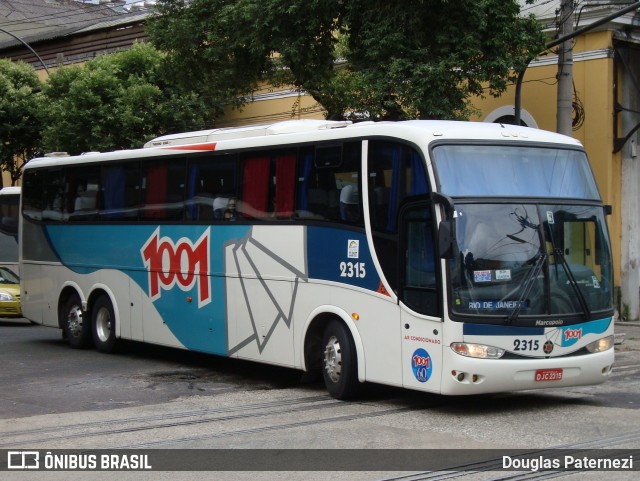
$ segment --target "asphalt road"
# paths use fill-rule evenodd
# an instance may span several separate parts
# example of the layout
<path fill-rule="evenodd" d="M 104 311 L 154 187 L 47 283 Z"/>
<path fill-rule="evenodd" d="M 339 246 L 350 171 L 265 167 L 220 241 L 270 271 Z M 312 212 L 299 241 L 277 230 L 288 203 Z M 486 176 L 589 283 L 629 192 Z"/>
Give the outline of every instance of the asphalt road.
<path fill-rule="evenodd" d="M 459 398 L 451 398 L 371 385 L 360 401 L 347 403 L 331 399 L 320 382 L 301 382 L 296 371 L 126 342 L 118 355 L 104 355 L 92 350 L 72 350 L 63 342 L 57 330 L 33 325 L 23 320 L 0 320 L 0 449 L 136 449 L 215 449 L 220 448 L 265 449 L 352 449 L 466 449 L 636 449 L 640 449 L 640 325 L 618 325 L 617 332 L 625 334 L 623 343 L 616 346 L 616 364 L 610 381 L 598 386 L 522 392 Z M 410 473 L 415 477 L 405 478 L 406 472 L 357 471 L 349 472 L 272 472 L 268 471 L 115 473 L 39 472 L 11 472 L 11 479 L 65 480 L 108 479 L 259 479 L 449 479 L 443 474 Z M 540 479 L 541 473 L 526 472 L 515 478 L 481 467 L 465 473 L 454 471 L 456 480 L 489 479 Z M 577 474 L 548 473 L 544 476 L 572 479 L 602 479 L 603 472 L 581 472 Z M 607 480 L 637 479 L 637 471 L 605 473 Z M 238 459 L 239 467 L 256 468 L 251 463 Z M 459 460 L 453 467 L 469 461 Z"/>

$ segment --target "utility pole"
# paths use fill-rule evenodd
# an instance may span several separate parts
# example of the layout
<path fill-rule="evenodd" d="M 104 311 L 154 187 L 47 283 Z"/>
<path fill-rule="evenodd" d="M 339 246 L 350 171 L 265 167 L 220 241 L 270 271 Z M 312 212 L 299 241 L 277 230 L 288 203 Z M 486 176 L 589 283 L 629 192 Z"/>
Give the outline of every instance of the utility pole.
<path fill-rule="evenodd" d="M 559 38 L 569 38 L 559 45 L 557 81 L 558 79 L 557 98 L 557 132 L 569 136 L 572 134 L 573 111 L 573 55 L 572 51 L 573 47 L 573 41 L 571 36 L 574 31 L 574 0 L 561 0 L 560 15 Z"/>
<path fill-rule="evenodd" d="M 546 49 L 551 49 L 578 36 L 591 31 L 620 17 L 635 10 L 640 9 L 640 0 L 617 11 L 612 14 L 595 21 L 588 25 L 577 29 L 569 36 L 565 37 L 561 37 L 546 44 Z M 534 58 L 527 59 L 526 65 L 518 74 L 515 93 L 514 108 L 515 125 L 520 125 L 521 118 L 522 102 L 522 86 L 524 78 L 528 65 Z"/>

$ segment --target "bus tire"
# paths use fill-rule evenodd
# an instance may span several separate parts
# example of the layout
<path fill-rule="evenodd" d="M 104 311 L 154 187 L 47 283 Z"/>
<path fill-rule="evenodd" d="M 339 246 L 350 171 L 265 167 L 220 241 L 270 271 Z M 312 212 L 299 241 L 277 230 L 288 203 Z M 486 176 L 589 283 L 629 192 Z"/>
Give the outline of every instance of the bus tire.
<path fill-rule="evenodd" d="M 91 326 L 82 309 L 82 304 L 79 295 L 74 292 L 67 300 L 65 304 L 63 316 L 63 334 L 70 346 L 75 349 L 83 349 L 91 346 Z"/>
<path fill-rule="evenodd" d="M 107 295 L 102 295 L 96 299 L 92 309 L 92 330 L 94 343 L 98 351 L 105 353 L 111 353 L 115 352 L 117 342 L 115 326 L 116 322 L 113 306 Z"/>
<path fill-rule="evenodd" d="M 347 327 L 341 322 L 334 319 L 327 326 L 324 332 L 322 344 L 323 349 L 322 358 L 322 369 L 325 386 L 332 397 L 343 400 L 356 397 L 362 387 L 358 380 L 357 356 L 354 341 Z"/>

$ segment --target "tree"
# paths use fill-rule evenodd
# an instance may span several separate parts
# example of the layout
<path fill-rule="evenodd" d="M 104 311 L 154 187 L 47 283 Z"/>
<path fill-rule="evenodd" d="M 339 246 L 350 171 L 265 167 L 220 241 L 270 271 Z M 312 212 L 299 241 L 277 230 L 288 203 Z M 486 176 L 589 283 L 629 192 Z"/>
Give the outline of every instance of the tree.
<path fill-rule="evenodd" d="M 43 91 L 47 99 L 46 117 L 47 121 L 43 133 L 43 141 L 47 151 L 64 151 L 74 154 L 93 150 L 104 151 L 140 147 L 148 139 L 162 134 L 203 128 L 210 114 L 197 94 L 185 88 L 178 88 L 165 76 L 162 67 L 163 54 L 147 44 L 137 42 L 131 49 L 113 54 L 103 55 L 86 63 L 83 67 L 76 66 L 61 68 L 52 73 Z"/>
<path fill-rule="evenodd" d="M 39 152 L 41 125 L 39 114 L 41 107 L 41 83 L 34 69 L 24 62 L 13 62 L 3 58 L 0 62 L 0 166 L 3 171 L 9 172 L 13 186 L 21 176 L 23 165 Z"/>
<path fill-rule="evenodd" d="M 221 115 L 225 105 L 242 105 L 244 95 L 250 94 L 267 74 L 275 70 L 270 60 L 270 44 L 260 39 L 261 32 L 253 31 L 254 23 L 260 18 L 261 2 L 239 2 L 235 0 L 205 0 L 201 1 L 179 0 L 169 0 L 156 5 L 157 15 L 147 20 L 146 29 L 153 44 L 167 54 L 166 67 L 180 84 L 194 86 L 217 115 Z"/>
<path fill-rule="evenodd" d="M 311 94 L 325 109 L 328 118 L 379 119 L 432 118 L 467 118 L 471 112 L 470 97 L 476 95 L 500 95 L 527 59 L 544 50 L 544 39 L 536 20 L 519 16 L 520 6 L 517 0 L 193 0 L 160 0 L 157 8 L 159 15 L 149 22 L 149 35 L 157 47 L 168 52 L 171 67 L 217 102 L 232 102 L 238 105 L 261 81 L 277 85 L 288 83 Z"/>

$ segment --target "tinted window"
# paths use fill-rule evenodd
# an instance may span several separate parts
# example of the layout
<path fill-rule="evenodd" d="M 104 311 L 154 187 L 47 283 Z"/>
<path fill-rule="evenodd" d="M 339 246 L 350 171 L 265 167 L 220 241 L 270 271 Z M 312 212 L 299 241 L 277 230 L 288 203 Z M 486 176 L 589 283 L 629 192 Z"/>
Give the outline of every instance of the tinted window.
<path fill-rule="evenodd" d="M 242 162 L 243 168 L 241 198 L 238 202 L 238 211 L 241 218 L 268 220 L 291 219 L 294 211 L 297 150 L 287 149 L 278 149 L 269 151 L 253 153 L 245 155 Z"/>
<path fill-rule="evenodd" d="M 142 174 L 141 193 L 143 206 L 142 211 L 142 219 L 147 220 L 182 220 L 184 211 L 185 169 L 185 160 L 177 157 L 172 159 L 161 159 L 142 162 Z"/>
<path fill-rule="evenodd" d="M 22 191 L 21 191 L 23 206 L 23 215 L 28 218 L 36 220 L 40 220 L 42 217 L 42 212 L 44 204 L 44 197 L 43 193 L 44 179 L 48 173 L 43 170 L 35 170 L 27 169 L 23 178 Z"/>
<path fill-rule="evenodd" d="M 42 219 L 60 221 L 65 219 L 65 210 L 67 207 L 67 191 L 67 183 L 65 173 L 61 170 L 53 170 L 46 173 L 46 179 L 43 179 L 42 187 L 43 201 Z"/>
<path fill-rule="evenodd" d="M 64 220 L 82 221 L 95 219 L 98 208 L 100 181 L 100 167 L 96 165 L 88 165 L 86 166 L 78 166 L 65 169 L 65 181 L 66 185 L 65 189 L 64 210 L 65 215 Z"/>
<path fill-rule="evenodd" d="M 237 164 L 235 155 L 216 156 L 208 155 L 208 156 L 190 160 L 187 187 L 187 219 L 204 221 L 216 219 L 222 219 L 229 206 L 230 199 L 237 199 L 237 183 L 236 178 Z"/>
<path fill-rule="evenodd" d="M 361 154 L 361 142 L 351 142 L 343 144 L 340 148 L 333 146 L 316 148 L 312 147 L 301 150 L 298 174 L 298 193 L 296 214 L 298 218 L 338 222 L 362 226 L 363 222 L 360 178 Z M 340 160 L 335 160 L 339 152 Z"/>
<path fill-rule="evenodd" d="M 140 198 L 140 166 L 138 162 L 109 165 L 102 167 L 101 179 L 102 185 L 101 191 L 100 214 L 100 218 L 106 220 L 110 219 L 120 221 L 134 221 L 138 219 L 141 199 Z"/>
<path fill-rule="evenodd" d="M 401 204 L 407 197 L 429 193 L 424 163 L 418 152 L 406 145 L 387 141 L 370 141 L 368 156 L 369 212 L 375 249 L 380 263 L 386 278 L 394 291 L 398 291 L 398 266 L 401 259 L 398 248 L 398 211 Z"/>

